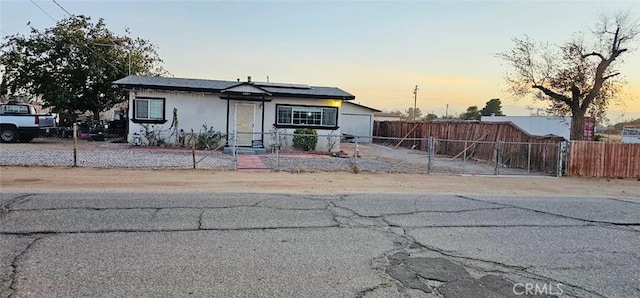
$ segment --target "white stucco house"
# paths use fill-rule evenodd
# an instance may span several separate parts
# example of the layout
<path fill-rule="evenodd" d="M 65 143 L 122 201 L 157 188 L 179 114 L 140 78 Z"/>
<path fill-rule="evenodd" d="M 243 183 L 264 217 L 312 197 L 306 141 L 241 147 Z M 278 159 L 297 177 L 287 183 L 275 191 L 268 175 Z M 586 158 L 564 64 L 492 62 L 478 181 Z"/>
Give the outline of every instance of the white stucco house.
<path fill-rule="evenodd" d="M 323 87 L 298 84 L 263 82 L 251 82 L 250 76 L 246 82 L 162 77 L 152 76 L 128 76 L 113 83 L 117 87 L 129 91 L 129 130 L 128 139 L 130 143 L 133 135 L 140 132 L 143 125 L 152 125 L 162 131 L 168 131 L 173 121 L 173 109 L 177 109 L 178 129 L 188 133 L 192 129 L 197 133 L 206 125 L 229 136 L 236 133 L 237 147 L 253 147 L 271 144 L 270 133 L 274 128 L 291 133 L 297 128 L 312 128 L 317 130 L 318 135 L 327 135 L 332 132 L 339 138 L 343 121 L 339 116 L 344 102 L 356 99 L 354 95 L 335 87 Z M 327 137 L 319 137 L 316 150 L 326 152 L 328 141 Z"/>
<path fill-rule="evenodd" d="M 374 113 L 380 112 L 380 110 L 352 102 L 344 101 L 340 111 L 340 128 L 342 133 L 352 136 L 358 136 L 358 142 L 368 143 L 372 141 L 374 117 Z"/>
<path fill-rule="evenodd" d="M 378 112 L 374 114 L 374 120 L 377 121 L 400 121 L 402 120 L 400 115 L 398 114 L 387 112 Z"/>

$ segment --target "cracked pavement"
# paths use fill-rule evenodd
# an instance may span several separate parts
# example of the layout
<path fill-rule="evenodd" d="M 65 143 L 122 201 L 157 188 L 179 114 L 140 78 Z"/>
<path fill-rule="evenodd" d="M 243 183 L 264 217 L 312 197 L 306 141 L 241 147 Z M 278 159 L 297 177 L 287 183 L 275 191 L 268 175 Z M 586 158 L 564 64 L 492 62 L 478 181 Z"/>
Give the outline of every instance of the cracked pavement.
<path fill-rule="evenodd" d="M 561 297 L 640 297 L 640 198 L 597 198 L 392 194 L 355 194 L 331 196 L 307 195 L 219 193 L 166 194 L 136 193 L 0 194 L 0 265 L 2 269 L 1 297 L 191 296 L 196 297 L 523 297 L 513 292 L 520 284 L 547 285 L 546 296 L 555 296 L 561 288 Z"/>

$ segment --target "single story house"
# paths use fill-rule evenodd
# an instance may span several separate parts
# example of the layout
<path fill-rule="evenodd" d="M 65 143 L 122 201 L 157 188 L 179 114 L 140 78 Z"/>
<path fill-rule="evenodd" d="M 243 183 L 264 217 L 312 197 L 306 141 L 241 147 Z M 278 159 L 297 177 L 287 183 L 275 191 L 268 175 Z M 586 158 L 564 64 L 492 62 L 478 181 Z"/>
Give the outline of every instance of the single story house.
<path fill-rule="evenodd" d="M 374 113 L 374 120 L 377 121 L 401 121 L 401 115 L 395 113 L 385 112 L 376 112 L 378 113 Z"/>
<path fill-rule="evenodd" d="M 359 104 L 352 102 L 344 102 L 341 108 L 340 116 L 341 130 L 342 133 L 347 135 L 359 137 L 357 142 L 371 142 L 373 134 L 374 113 L 381 111 L 379 110 Z"/>
<path fill-rule="evenodd" d="M 296 128 L 311 128 L 317 130 L 318 135 L 326 135 L 333 133 L 338 138 L 341 134 L 341 126 L 344 122 L 339 116 L 343 102 L 356 99 L 354 95 L 335 87 L 323 87 L 298 84 L 263 82 L 252 82 L 250 76 L 246 82 L 199 79 L 194 79 L 131 75 L 114 82 L 115 86 L 129 91 L 129 130 L 128 139 L 131 143 L 133 135 L 141 132 L 144 126 L 152 126 L 162 132 L 169 132 L 174 118 L 173 114 L 175 108 L 179 131 L 190 132 L 192 128 L 197 133 L 202 130 L 204 125 L 229 136 L 236 134 L 234 142 L 240 147 L 261 147 L 265 144 L 273 144 L 270 133 L 276 129 L 291 134 Z M 316 151 L 327 151 L 329 140 L 325 137 L 319 137 Z M 288 137 L 288 142 L 292 143 L 292 138 Z M 336 152 L 340 148 L 332 148 Z"/>

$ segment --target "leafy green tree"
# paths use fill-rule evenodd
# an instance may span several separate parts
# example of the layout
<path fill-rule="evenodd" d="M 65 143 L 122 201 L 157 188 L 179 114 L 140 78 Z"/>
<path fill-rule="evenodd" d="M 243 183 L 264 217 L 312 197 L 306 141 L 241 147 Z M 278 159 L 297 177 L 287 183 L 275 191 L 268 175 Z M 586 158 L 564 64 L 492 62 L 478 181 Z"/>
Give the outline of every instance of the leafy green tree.
<path fill-rule="evenodd" d="M 438 116 L 436 114 L 430 113 L 423 117 L 423 120 L 428 121 L 430 121 L 438 118 Z"/>
<path fill-rule="evenodd" d="M 480 120 L 481 116 L 480 111 L 479 111 L 477 106 L 471 106 L 467 108 L 466 112 L 465 112 L 460 115 L 460 119 L 467 120 Z"/>
<path fill-rule="evenodd" d="M 0 88 L 0 94 L 10 96 L 23 96 L 32 97 L 41 95 L 45 107 L 53 107 L 54 112 L 92 112 L 94 120 L 98 120 L 100 112 L 108 109 L 119 103 L 126 101 L 125 92 L 112 88 L 112 82 L 130 74 L 158 75 L 167 73 L 161 66 L 162 61 L 159 57 L 153 44 L 143 39 L 117 35 L 108 29 L 102 18 L 94 24 L 88 16 L 73 16 L 58 22 L 54 27 L 41 30 L 32 27 L 29 35 L 16 34 L 7 37 L 0 47 L 1 52 L 0 63 L 5 66 L 5 77 Z"/>
<path fill-rule="evenodd" d="M 585 114 L 589 113 L 595 119 L 604 119 L 608 104 L 617 98 L 620 88 L 624 82 L 618 79 L 620 73 L 616 69 L 617 65 L 622 62 L 621 56 L 629 54 L 635 47 L 634 43 L 640 31 L 640 23 L 628 12 L 623 12 L 613 15 L 602 15 L 596 23 L 591 35 L 575 34 L 573 39 L 561 45 L 552 45 L 544 43 L 536 43 L 528 39 L 513 39 L 515 46 L 509 51 L 497 55 L 510 64 L 513 70 L 505 78 L 515 96 L 521 97 L 533 93 L 535 98 L 549 103 L 548 111 L 557 115 L 572 115 L 571 140 L 582 140 Z"/>
<path fill-rule="evenodd" d="M 422 112 L 419 107 L 417 107 L 414 115 L 414 111 L 413 107 L 410 107 L 404 111 L 406 112 L 400 117 L 403 119 L 408 120 L 412 120 L 414 119 L 419 120 L 422 115 Z"/>
<path fill-rule="evenodd" d="M 487 100 L 485 107 L 479 113 L 483 116 L 491 116 L 492 114 L 496 116 L 504 116 L 504 115 L 501 110 L 502 107 L 500 99 L 492 99 L 488 101 Z"/>

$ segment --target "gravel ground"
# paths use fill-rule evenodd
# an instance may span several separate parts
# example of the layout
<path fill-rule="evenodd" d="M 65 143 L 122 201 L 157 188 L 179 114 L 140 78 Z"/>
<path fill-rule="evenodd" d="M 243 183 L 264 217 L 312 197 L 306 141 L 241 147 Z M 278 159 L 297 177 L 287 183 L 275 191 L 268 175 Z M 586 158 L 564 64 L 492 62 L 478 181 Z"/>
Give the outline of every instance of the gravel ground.
<path fill-rule="evenodd" d="M 407 168 L 419 173 L 427 172 L 428 160 L 428 153 L 425 151 L 407 149 L 402 147 L 396 148 L 378 144 L 369 143 L 367 144 L 359 144 L 358 148 L 362 157 L 358 162 L 366 164 L 366 161 L 380 161 L 394 165 L 398 168 L 402 167 Z M 452 160 L 450 156 L 434 156 L 431 166 L 431 171 L 438 173 L 472 174 L 477 175 L 493 175 L 495 172 L 495 167 L 493 163 L 480 162 L 471 160 L 464 161 L 460 158 Z M 527 173 L 526 170 L 501 167 L 497 170 L 499 175 L 540 175 L 540 173 Z"/>
<path fill-rule="evenodd" d="M 360 157 L 356 159 L 352 157 L 342 158 L 325 155 L 281 154 L 279 158 L 279 170 L 294 172 L 325 171 L 358 171 L 404 173 L 428 173 L 428 152 L 374 144 L 358 144 Z M 102 168 L 191 168 L 193 164 L 191 151 L 182 149 L 131 147 L 127 144 L 119 144 L 107 142 L 95 142 L 79 141 L 77 153 L 78 166 Z M 36 139 L 33 143 L 0 144 L 0 165 L 45 166 L 73 166 L 73 142 L 67 139 Z M 494 164 L 471 161 L 464 162 L 460 159 L 452 160 L 448 157 L 437 156 L 432 160 L 431 171 L 437 173 L 494 175 Z M 234 168 L 235 157 L 216 151 L 196 151 L 197 168 L 230 170 Z M 276 170 L 276 157 L 273 153 L 259 156 L 268 168 Z M 499 175 L 527 175 L 527 171 L 519 169 L 499 168 Z M 341 148 L 347 152 L 353 152 L 355 144 L 345 143 Z M 531 173 L 537 176 L 541 173 Z"/>
<path fill-rule="evenodd" d="M 283 171 L 297 172 L 318 171 L 352 171 L 357 170 L 361 171 L 380 172 L 422 173 L 426 173 L 426 167 L 424 172 L 419 170 L 420 169 L 405 166 L 400 164 L 395 164 L 387 162 L 362 158 L 355 159 L 351 158 L 337 158 L 339 157 L 323 158 L 293 157 L 281 156 L 279 160 L 279 169 Z M 261 156 L 262 161 L 271 169 L 276 169 L 276 156 Z"/>
<path fill-rule="evenodd" d="M 193 168 L 193 154 L 188 150 L 179 150 L 156 148 L 132 148 L 126 144 L 117 144 L 105 142 L 81 142 L 78 147 L 77 154 L 78 166 L 102 168 Z M 65 139 L 63 142 L 55 143 L 43 141 L 25 144 L 0 144 L 0 165 L 43 166 L 73 166 L 73 148 Z M 210 169 L 234 169 L 234 157 L 215 151 L 196 151 L 197 168 Z"/>

